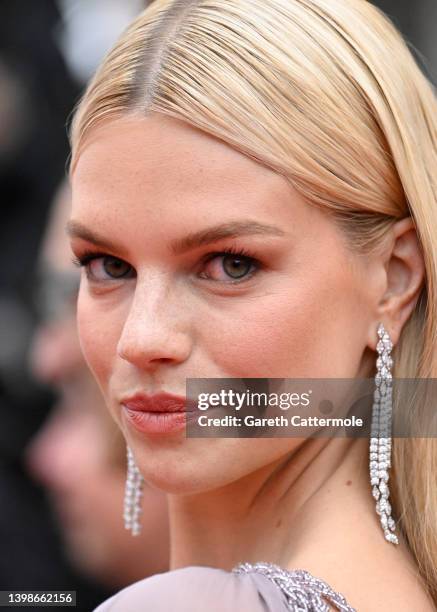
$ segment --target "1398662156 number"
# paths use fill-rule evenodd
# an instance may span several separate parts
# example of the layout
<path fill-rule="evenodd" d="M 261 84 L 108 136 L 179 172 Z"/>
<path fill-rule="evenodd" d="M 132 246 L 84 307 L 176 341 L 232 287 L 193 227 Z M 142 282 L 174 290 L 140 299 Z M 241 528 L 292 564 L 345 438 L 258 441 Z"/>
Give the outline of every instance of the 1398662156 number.
<path fill-rule="evenodd" d="M 0 606 L 16 606 L 28 605 L 30 604 L 36 606 L 76 606 L 76 591 L 0 591 Z"/>

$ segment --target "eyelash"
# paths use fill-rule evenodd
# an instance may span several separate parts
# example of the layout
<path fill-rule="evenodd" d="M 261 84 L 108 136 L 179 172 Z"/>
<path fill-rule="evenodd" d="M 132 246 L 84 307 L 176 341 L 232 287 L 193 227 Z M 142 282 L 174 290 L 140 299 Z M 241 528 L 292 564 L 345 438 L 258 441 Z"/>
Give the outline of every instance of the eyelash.
<path fill-rule="evenodd" d="M 208 263 L 217 257 L 231 255 L 247 259 L 256 268 L 240 279 L 236 279 L 228 281 L 214 281 L 217 282 L 225 282 L 228 284 L 239 284 L 251 278 L 261 268 L 261 264 L 250 252 L 243 248 L 239 248 L 233 245 L 225 249 L 207 254 L 203 259 L 203 265 Z M 79 257 L 73 257 L 72 262 L 76 267 L 85 267 L 88 276 L 89 272 L 88 265 L 93 260 L 109 256 L 108 254 L 99 252 L 86 251 Z"/>

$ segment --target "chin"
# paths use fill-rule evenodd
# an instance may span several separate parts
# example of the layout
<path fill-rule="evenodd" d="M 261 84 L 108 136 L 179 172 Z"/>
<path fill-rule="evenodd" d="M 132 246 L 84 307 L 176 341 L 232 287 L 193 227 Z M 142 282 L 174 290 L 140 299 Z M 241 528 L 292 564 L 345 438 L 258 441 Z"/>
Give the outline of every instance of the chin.
<path fill-rule="evenodd" d="M 207 474 L 201 474 L 194 473 L 191 469 L 186 471 L 180 466 L 177 468 L 163 469 L 162 466 L 155 470 L 148 466 L 139 465 L 140 470 L 143 475 L 145 480 L 150 486 L 166 493 L 173 494 L 186 495 L 204 492 L 217 486 Z"/>
<path fill-rule="evenodd" d="M 271 450 L 260 454 L 254 453 L 255 449 L 253 443 L 248 445 L 239 439 L 213 438 L 204 439 L 186 438 L 147 439 L 129 436 L 127 441 L 133 452 L 138 467 L 146 482 L 151 486 L 167 493 L 176 494 L 192 494 L 205 492 L 223 487 L 241 479 L 260 467 L 270 459 Z M 263 445 L 263 441 L 255 441 L 257 450 Z"/>
<path fill-rule="evenodd" d="M 162 457 L 150 461 L 150 454 L 139 452 L 135 454 L 139 468 L 145 480 L 150 486 L 166 493 L 184 495 L 195 494 L 222 487 L 230 482 L 229 471 L 226 466 L 221 466 L 216 462 L 210 465 L 208 461 L 201 462 L 191 461 L 189 457 L 168 459 Z"/>

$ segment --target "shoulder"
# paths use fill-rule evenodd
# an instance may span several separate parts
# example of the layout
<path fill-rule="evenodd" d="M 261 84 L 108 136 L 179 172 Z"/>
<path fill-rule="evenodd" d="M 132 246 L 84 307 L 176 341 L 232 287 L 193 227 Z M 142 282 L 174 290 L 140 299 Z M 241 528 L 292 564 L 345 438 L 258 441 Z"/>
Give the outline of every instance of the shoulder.
<path fill-rule="evenodd" d="M 243 612 L 285 612 L 289 609 L 282 593 L 274 584 L 261 574 L 239 574 L 215 568 L 195 566 L 191 566 L 155 575 L 135 583 L 122 590 L 98 606 L 94 612 L 138 612 L 148 610 L 155 612 L 167 612 L 171 610 L 175 612 L 231 612 L 237 610 Z"/>

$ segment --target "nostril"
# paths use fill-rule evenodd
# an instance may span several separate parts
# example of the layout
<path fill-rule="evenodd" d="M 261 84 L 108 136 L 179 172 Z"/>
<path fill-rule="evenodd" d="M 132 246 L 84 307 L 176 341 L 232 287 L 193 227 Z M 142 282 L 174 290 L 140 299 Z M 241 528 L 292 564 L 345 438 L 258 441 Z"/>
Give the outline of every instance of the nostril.
<path fill-rule="evenodd" d="M 155 325 L 144 325 L 138 328 L 133 329 L 125 328 L 117 346 L 117 353 L 120 358 L 142 369 L 155 368 L 159 365 L 180 363 L 186 360 L 191 351 L 191 341 L 188 333 L 168 329 L 158 323 Z"/>

